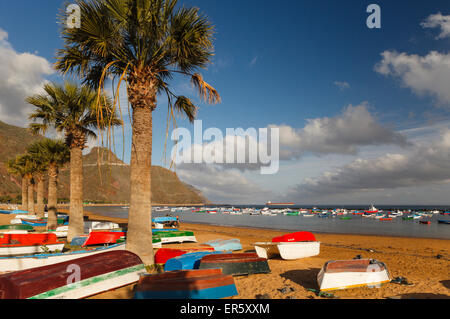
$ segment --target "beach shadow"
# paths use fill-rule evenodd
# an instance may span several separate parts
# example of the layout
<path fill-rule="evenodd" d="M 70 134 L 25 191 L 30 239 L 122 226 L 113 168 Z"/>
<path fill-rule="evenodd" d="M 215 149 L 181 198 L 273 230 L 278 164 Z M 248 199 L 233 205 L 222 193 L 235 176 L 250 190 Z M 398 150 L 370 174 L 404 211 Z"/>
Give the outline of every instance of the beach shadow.
<path fill-rule="evenodd" d="M 397 296 L 395 296 L 399 299 L 450 299 L 450 296 L 448 295 L 441 294 L 425 293 L 407 293 L 409 294 L 405 294 Z"/>
<path fill-rule="evenodd" d="M 306 289 L 317 289 L 319 288 L 317 282 L 317 276 L 321 269 L 317 268 L 312 268 L 314 269 L 295 270 L 291 270 L 284 273 L 280 275 L 282 277 L 286 279 L 288 279 L 302 286 Z"/>
<path fill-rule="evenodd" d="M 443 284 L 442 285 L 448 289 L 450 289 L 450 280 L 443 280 L 439 282 Z"/>

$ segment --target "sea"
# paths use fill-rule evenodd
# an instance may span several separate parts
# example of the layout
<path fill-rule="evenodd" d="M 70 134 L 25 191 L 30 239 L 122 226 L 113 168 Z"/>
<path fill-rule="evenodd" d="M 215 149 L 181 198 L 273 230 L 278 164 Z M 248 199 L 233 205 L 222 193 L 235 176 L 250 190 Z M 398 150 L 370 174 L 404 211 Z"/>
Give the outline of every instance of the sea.
<path fill-rule="evenodd" d="M 390 221 L 381 221 L 377 219 L 348 214 L 352 218 L 348 220 L 340 220 L 341 216 L 322 218 L 318 217 L 290 216 L 279 214 L 275 216 L 244 214 L 240 215 L 224 214 L 220 212 L 216 214 L 200 213 L 195 213 L 190 210 L 180 210 L 172 212 L 170 207 L 164 210 L 153 207 L 152 217 L 178 216 L 181 222 L 215 225 L 220 226 L 230 226 L 277 230 L 283 230 L 291 232 L 298 231 L 307 231 L 319 233 L 372 235 L 404 237 L 446 239 L 450 239 L 450 225 L 437 223 L 437 220 L 450 220 L 448 215 L 435 214 L 431 217 L 424 217 L 424 220 L 430 220 L 431 224 L 420 224 L 418 220 L 404 220 L 399 216 Z M 113 217 L 128 218 L 128 207 L 110 206 L 95 206 L 84 208 L 98 215 Z M 410 210 L 420 212 L 433 210 L 450 211 L 450 206 L 381 206 L 375 206 L 382 211 Z M 209 204 L 207 208 L 231 207 L 238 208 L 253 208 L 260 209 L 266 207 L 261 205 L 219 205 Z M 345 208 L 349 210 L 367 210 L 369 207 L 355 206 L 315 206 L 320 209 Z M 289 209 L 295 210 L 299 208 L 312 208 L 313 206 L 301 206 L 303 207 L 290 206 Z M 276 206 L 270 208 L 277 209 L 284 208 Z"/>

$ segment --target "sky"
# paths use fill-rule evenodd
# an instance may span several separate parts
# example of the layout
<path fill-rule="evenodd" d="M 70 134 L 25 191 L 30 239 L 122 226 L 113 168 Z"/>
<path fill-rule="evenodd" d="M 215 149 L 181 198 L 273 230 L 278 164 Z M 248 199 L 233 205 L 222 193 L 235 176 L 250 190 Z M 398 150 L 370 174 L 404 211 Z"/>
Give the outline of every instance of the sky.
<path fill-rule="evenodd" d="M 298 204 L 348 205 L 352 204 L 447 205 L 450 188 L 450 1 L 381 1 L 375 0 L 321 1 L 255 1 L 179 0 L 179 6 L 196 7 L 215 25 L 215 54 L 210 65 L 200 73 L 220 93 L 222 102 L 216 105 L 209 105 L 201 101 L 187 78 L 175 77 L 171 84 L 175 92 L 191 97 L 200 108 L 197 119 L 202 121 L 203 130 L 216 127 L 227 141 L 226 128 L 261 129 L 277 128 L 279 132 L 279 170 L 273 174 L 261 174 L 261 164 L 177 163 L 176 171 L 181 180 L 196 187 L 212 202 L 238 204 L 263 204 L 268 201 L 292 201 Z M 35 1 L 33 0 L 0 1 L 0 121 L 23 127 L 28 125 L 27 115 L 34 109 L 23 101 L 25 97 L 39 92 L 46 81 L 62 82 L 68 80 L 54 71 L 55 53 L 63 44 L 59 34 L 57 14 L 68 2 L 57 0 Z M 167 101 L 160 95 L 153 119 L 153 164 L 167 167 L 174 144 L 169 138 L 164 159 L 167 116 Z M 122 86 L 120 102 L 126 126 L 115 131 L 115 153 L 129 163 L 131 138 L 126 93 Z M 371 3 L 380 7 L 381 28 L 368 28 L 366 21 L 372 13 L 366 10 Z M 221 139 L 195 143 L 185 154 L 197 153 L 199 147 L 222 145 Z M 184 119 L 177 119 L 177 126 L 194 133 L 194 126 Z M 245 149 L 245 140 L 240 139 L 237 148 Z M 257 135 L 258 149 L 266 147 Z M 90 140 L 89 148 L 102 142 Z"/>

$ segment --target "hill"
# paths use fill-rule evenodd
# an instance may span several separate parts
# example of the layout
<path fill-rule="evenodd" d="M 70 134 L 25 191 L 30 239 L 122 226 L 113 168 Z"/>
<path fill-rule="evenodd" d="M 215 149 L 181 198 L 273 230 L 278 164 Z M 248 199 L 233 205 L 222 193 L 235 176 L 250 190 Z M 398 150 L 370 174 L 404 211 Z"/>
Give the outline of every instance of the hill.
<path fill-rule="evenodd" d="M 84 196 L 85 201 L 101 203 L 127 203 L 129 199 L 130 185 L 130 167 L 119 159 L 115 154 L 103 148 L 93 148 L 88 154 L 84 155 Z M 4 163 L 19 154 L 23 153 L 28 145 L 42 137 L 36 137 L 30 134 L 27 129 L 21 128 L 6 124 L 0 121 L 0 163 L 0 197 L 6 197 L 15 198 L 20 195 L 20 178 L 7 173 Z M 183 183 L 174 172 L 159 166 L 152 166 L 152 202 L 160 204 L 199 204 L 208 202 L 199 191 L 190 185 Z M 69 199 L 69 167 L 67 166 L 60 170 L 59 189 L 59 199 Z"/>

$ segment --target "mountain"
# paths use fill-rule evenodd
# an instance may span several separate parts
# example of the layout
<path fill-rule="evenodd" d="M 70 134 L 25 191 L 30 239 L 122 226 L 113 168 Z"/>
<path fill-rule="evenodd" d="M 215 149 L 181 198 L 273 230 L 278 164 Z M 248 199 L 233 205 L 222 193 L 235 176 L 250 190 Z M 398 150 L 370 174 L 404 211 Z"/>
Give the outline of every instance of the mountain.
<path fill-rule="evenodd" d="M 130 166 L 121 161 L 114 153 L 104 148 L 95 147 L 83 157 L 84 173 L 84 200 L 89 202 L 106 203 L 127 203 L 129 199 L 130 185 Z M 25 129 L 13 126 L 0 122 L 0 197 L 5 196 L 15 198 L 21 193 L 20 186 L 20 178 L 7 173 L 4 163 L 19 154 L 23 153 L 28 145 L 40 138 L 32 135 Z M 159 204 L 200 204 L 208 202 L 199 191 L 192 186 L 181 182 L 175 172 L 159 166 L 152 166 L 152 203 Z M 59 198 L 68 200 L 70 187 L 69 178 L 69 166 L 60 169 L 58 192 Z"/>

